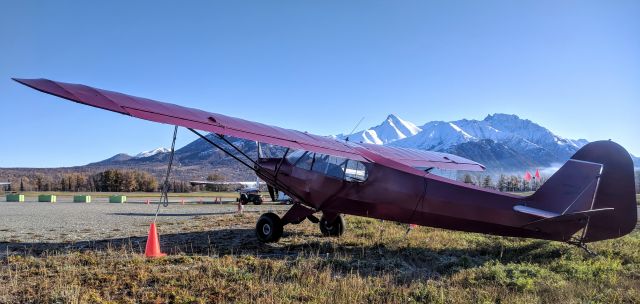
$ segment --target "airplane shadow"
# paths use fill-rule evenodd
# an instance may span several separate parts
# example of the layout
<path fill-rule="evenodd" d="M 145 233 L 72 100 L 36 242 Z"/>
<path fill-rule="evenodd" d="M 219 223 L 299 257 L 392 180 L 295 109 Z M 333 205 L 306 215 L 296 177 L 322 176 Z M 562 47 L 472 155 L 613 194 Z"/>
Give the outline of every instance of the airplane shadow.
<path fill-rule="evenodd" d="M 196 216 L 219 215 L 228 215 L 237 214 L 237 211 L 233 210 L 233 211 L 206 212 L 184 213 L 164 213 L 162 212 L 158 213 L 158 217 L 183 217 Z M 128 216 L 150 216 L 152 217 L 156 215 L 156 213 L 146 212 L 117 212 L 115 213 L 109 213 L 109 215 Z M 244 210 L 243 213 L 259 213 L 264 212 L 261 210 Z"/>
<path fill-rule="evenodd" d="M 229 211 L 227 212 L 208 212 L 186 213 L 158 213 L 158 217 L 181 217 L 198 216 L 217 215 L 221 215 L 236 214 L 236 211 Z M 109 215 L 130 216 L 149 216 L 153 217 L 157 214 L 153 213 L 143 212 L 121 212 L 119 213 L 109 213 Z"/>
<path fill-rule="evenodd" d="M 271 259 L 281 259 L 313 258 L 322 260 L 318 265 L 330 266 L 333 271 L 340 275 L 355 274 L 362 276 L 374 276 L 382 274 L 391 274 L 398 283 L 450 275 L 464 269 L 477 267 L 494 260 L 504 263 L 515 262 L 527 262 L 532 263 L 549 261 L 565 254 L 568 249 L 561 246 L 548 246 L 549 242 L 543 241 L 532 241 L 515 248 L 511 247 L 507 250 L 495 242 L 488 241 L 470 249 L 462 249 L 450 248 L 438 249 L 410 246 L 389 248 L 382 244 L 363 246 L 341 244 L 332 238 L 320 238 L 297 244 L 288 244 L 284 242 L 273 244 L 263 244 L 257 241 L 253 229 L 239 228 L 197 232 L 166 234 L 161 234 L 161 246 L 164 252 L 171 254 L 201 255 L 205 256 L 248 255 Z M 99 240 L 83 241 L 72 243 L 22 243 L 0 242 L 0 255 L 12 254 L 38 256 L 56 253 L 113 250 L 124 250 L 128 252 L 143 253 L 146 242 L 146 237 L 128 237 Z M 285 232 L 284 237 L 308 236 L 300 232 Z"/>

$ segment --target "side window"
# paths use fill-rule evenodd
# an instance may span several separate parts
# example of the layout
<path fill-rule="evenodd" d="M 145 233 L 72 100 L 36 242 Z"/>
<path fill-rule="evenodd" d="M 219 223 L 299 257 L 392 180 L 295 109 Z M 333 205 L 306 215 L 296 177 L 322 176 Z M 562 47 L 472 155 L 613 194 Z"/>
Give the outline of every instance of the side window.
<path fill-rule="evenodd" d="M 339 179 L 343 179 L 345 174 L 345 169 L 347 161 L 347 159 L 339 157 L 331 156 L 329 156 L 327 160 L 328 164 L 325 173 L 328 176 L 334 177 Z"/>
<path fill-rule="evenodd" d="M 366 168 L 364 164 L 358 161 L 352 160 L 348 160 L 345 172 L 345 180 L 353 182 L 364 182 L 367 178 L 367 172 Z"/>
<path fill-rule="evenodd" d="M 313 165 L 312 171 L 322 173 L 328 176 L 334 177 L 339 179 L 343 179 L 347 161 L 347 159 L 333 156 L 320 154 L 316 154 L 315 161 Z"/>
<path fill-rule="evenodd" d="M 313 155 L 314 153 L 302 150 L 297 150 L 288 154 L 286 158 L 289 163 L 299 168 L 307 170 L 310 170 L 313 160 Z"/>
<path fill-rule="evenodd" d="M 323 174 L 326 172 L 328 165 L 328 160 L 329 156 L 327 155 L 316 153 L 315 156 L 315 160 L 313 164 L 312 171 L 318 172 Z"/>
<path fill-rule="evenodd" d="M 294 150 L 296 151 L 291 151 L 291 152 L 287 154 L 286 159 L 289 163 L 293 165 L 299 160 L 301 156 L 308 152 L 306 152 L 302 150 Z"/>
<path fill-rule="evenodd" d="M 313 158 L 314 153 L 310 152 L 305 152 L 294 165 L 295 166 L 302 169 L 307 170 L 311 170 L 311 168 L 313 161 L 314 156 Z"/>
<path fill-rule="evenodd" d="M 350 182 L 363 182 L 367 179 L 368 175 L 366 167 L 362 162 L 339 157 L 299 150 L 298 150 L 288 154 L 286 158 L 288 162 L 294 166 L 305 170 L 309 170 L 339 179 L 343 179 Z"/>

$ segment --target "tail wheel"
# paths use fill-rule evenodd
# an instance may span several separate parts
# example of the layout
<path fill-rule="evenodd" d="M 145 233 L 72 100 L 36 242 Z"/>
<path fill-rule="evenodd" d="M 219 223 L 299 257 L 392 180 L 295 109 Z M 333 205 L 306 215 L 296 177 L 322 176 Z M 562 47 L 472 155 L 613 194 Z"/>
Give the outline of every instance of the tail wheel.
<path fill-rule="evenodd" d="M 266 213 L 261 216 L 257 222 L 256 227 L 256 235 L 259 240 L 265 243 L 277 242 L 281 237 L 283 233 L 283 227 L 282 222 L 279 216 L 273 213 Z"/>
<path fill-rule="evenodd" d="M 327 219 L 323 216 L 320 220 L 319 224 L 321 232 L 325 236 L 341 236 L 344 232 L 346 224 L 342 215 L 338 215 L 333 221 L 333 222 L 329 223 Z"/>

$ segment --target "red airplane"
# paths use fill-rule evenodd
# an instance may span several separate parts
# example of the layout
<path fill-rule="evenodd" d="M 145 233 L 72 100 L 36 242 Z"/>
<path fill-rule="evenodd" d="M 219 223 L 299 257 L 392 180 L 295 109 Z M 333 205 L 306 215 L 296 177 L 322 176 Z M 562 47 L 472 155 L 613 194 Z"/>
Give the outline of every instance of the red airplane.
<path fill-rule="evenodd" d="M 64 83 L 43 79 L 13 79 L 18 82 L 37 90 L 79 103 L 151 121 L 185 127 L 256 172 L 268 185 L 272 197 L 277 189 L 294 199 L 295 203 L 282 218 L 273 213 L 262 214 L 256 225 L 256 236 L 262 242 L 276 242 L 281 238 L 284 225 L 299 223 L 306 219 L 319 223 L 321 233 L 330 236 L 341 235 L 346 227 L 342 215 L 347 214 L 448 229 L 504 236 L 521 237 L 567 242 L 586 249 L 586 243 L 625 236 L 634 229 L 637 219 L 633 164 L 629 153 L 621 146 L 611 141 L 590 142 L 578 151 L 531 196 L 520 196 L 469 185 L 430 173 L 431 169 L 482 171 L 484 167 L 476 162 L 449 154 L 350 142 L 267 125 L 199 110 L 77 84 Z M 226 136 L 231 136 L 287 148 L 282 157 L 251 159 L 228 140 Z M 224 148 L 195 130 L 214 133 L 233 148 Z M 320 220 L 313 215 L 318 212 L 323 212 Z"/>

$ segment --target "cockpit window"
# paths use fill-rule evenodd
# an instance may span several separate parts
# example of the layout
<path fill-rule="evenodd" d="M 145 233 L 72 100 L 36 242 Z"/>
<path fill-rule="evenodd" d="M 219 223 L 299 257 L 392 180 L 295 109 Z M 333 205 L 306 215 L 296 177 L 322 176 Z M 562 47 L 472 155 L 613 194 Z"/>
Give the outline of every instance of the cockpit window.
<path fill-rule="evenodd" d="M 314 157 L 314 153 L 310 152 L 306 152 L 296 163 L 295 166 L 299 168 L 307 170 L 311 170 L 311 165 L 312 167 Z"/>
<path fill-rule="evenodd" d="M 289 153 L 286 158 L 288 162 L 297 167 L 303 169 L 307 170 L 311 170 L 311 168 L 313 161 L 313 157 L 314 153 L 306 151 L 300 150 L 296 150 L 296 151 Z"/>
<path fill-rule="evenodd" d="M 312 171 L 323 173 L 328 176 L 334 177 L 339 179 L 343 179 L 347 160 L 348 159 L 328 155 L 316 154 L 315 161 L 313 165 Z"/>
<path fill-rule="evenodd" d="M 366 168 L 364 164 L 358 161 L 352 160 L 348 160 L 346 169 L 345 174 L 345 180 L 349 181 L 362 182 L 366 180 L 367 178 L 367 172 Z"/>
<path fill-rule="evenodd" d="M 295 164 L 301 156 L 307 152 L 303 150 L 296 150 L 288 153 L 286 157 L 287 161 L 291 164 Z"/>
<path fill-rule="evenodd" d="M 351 182 L 363 182 L 368 178 L 366 166 L 361 162 L 340 157 L 300 150 L 296 150 L 288 154 L 286 158 L 289 163 L 298 168 L 309 170 L 339 179 Z"/>

